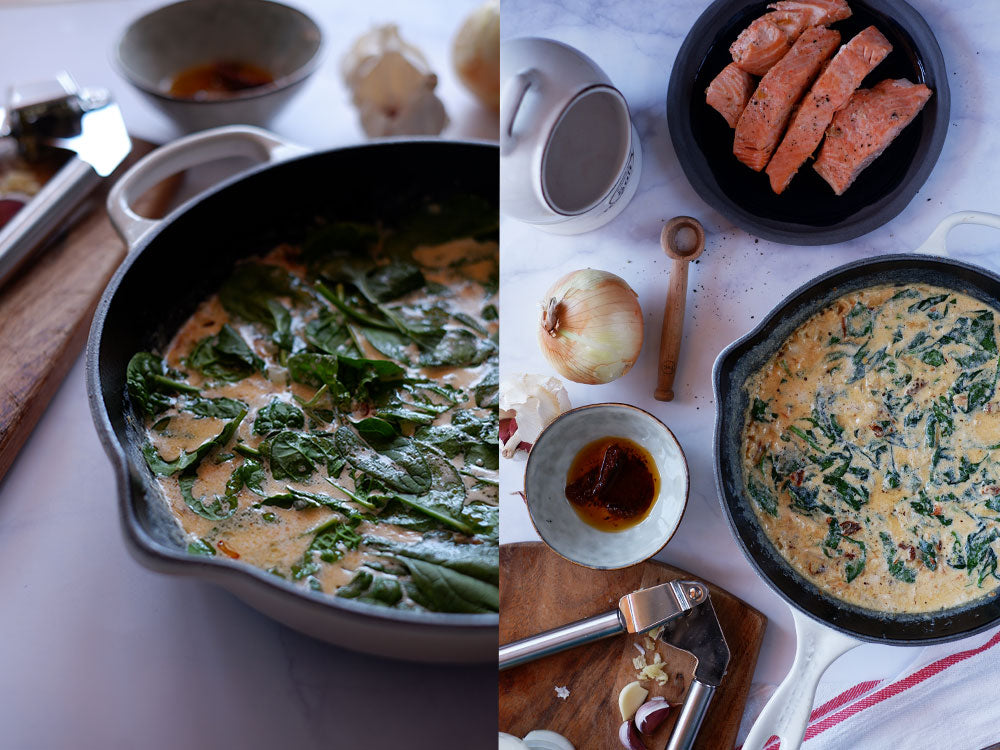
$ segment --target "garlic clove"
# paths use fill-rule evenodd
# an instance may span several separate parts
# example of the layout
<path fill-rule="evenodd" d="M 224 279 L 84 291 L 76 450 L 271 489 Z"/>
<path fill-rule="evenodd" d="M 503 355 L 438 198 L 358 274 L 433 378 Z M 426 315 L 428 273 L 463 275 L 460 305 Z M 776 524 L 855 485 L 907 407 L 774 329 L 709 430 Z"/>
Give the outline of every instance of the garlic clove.
<path fill-rule="evenodd" d="M 618 698 L 618 706 L 624 721 L 630 720 L 645 700 L 648 695 L 648 691 L 637 681 L 633 681 L 623 687 Z"/>
<path fill-rule="evenodd" d="M 499 390 L 499 407 L 502 414 L 510 414 L 510 418 L 516 418 L 517 430 L 520 442 L 533 444 L 541 433 L 557 416 L 571 407 L 568 395 L 562 383 L 558 378 L 529 373 L 524 373 L 502 378 Z"/>
<path fill-rule="evenodd" d="M 644 703 L 635 711 L 635 723 L 639 731 L 644 734 L 649 734 L 655 731 L 666 719 L 670 713 L 671 706 L 668 701 L 662 697 L 655 697 Z"/>
<path fill-rule="evenodd" d="M 434 93 L 438 80 L 421 51 L 401 38 L 395 25 L 389 24 L 374 29 L 358 38 L 341 62 L 341 70 L 345 83 L 352 94 L 352 101 L 359 111 L 363 128 L 368 136 L 410 134 L 435 135 L 443 130 L 448 121 L 444 106 Z"/>
<path fill-rule="evenodd" d="M 625 721 L 620 727 L 619 732 L 619 740 L 621 745 L 628 750 L 647 750 L 633 722 L 629 721 Z"/>

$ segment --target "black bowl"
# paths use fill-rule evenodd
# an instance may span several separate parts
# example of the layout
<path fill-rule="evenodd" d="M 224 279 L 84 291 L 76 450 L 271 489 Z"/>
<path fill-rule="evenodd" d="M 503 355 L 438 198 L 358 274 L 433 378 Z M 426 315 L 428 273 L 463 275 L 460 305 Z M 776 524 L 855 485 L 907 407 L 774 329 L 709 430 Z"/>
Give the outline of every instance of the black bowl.
<path fill-rule="evenodd" d="M 738 161 L 732 153 L 733 131 L 722 117 L 706 103 L 704 93 L 710 82 L 731 60 L 729 46 L 752 21 L 767 11 L 766 2 L 747 3 L 743 0 L 716 0 L 701 15 L 684 40 L 673 66 L 667 98 L 668 125 L 679 163 L 696 192 L 711 206 L 745 230 L 757 236 L 785 244 L 808 245 L 831 244 L 856 238 L 886 223 L 902 211 L 927 179 L 940 153 L 947 132 L 950 109 L 950 93 L 942 53 L 926 21 L 903 0 L 850 0 L 853 16 L 833 25 L 845 42 L 869 25 L 875 25 L 893 45 L 892 53 L 861 83 L 865 89 L 886 78 L 904 78 L 927 85 L 934 93 L 919 115 L 840 197 L 811 167 L 811 160 L 804 164 L 782 195 L 774 195 L 765 172 L 756 173 Z"/>

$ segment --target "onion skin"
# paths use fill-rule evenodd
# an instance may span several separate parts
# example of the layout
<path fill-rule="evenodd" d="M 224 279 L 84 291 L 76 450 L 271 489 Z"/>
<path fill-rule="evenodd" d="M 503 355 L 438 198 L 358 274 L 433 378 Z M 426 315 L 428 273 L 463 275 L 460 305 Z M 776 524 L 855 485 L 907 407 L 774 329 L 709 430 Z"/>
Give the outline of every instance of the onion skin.
<path fill-rule="evenodd" d="M 643 338 L 643 318 L 637 295 L 623 279 L 611 273 L 592 269 L 584 269 L 567 274 L 555 282 L 545 296 L 538 333 L 539 346 L 549 363 L 565 378 L 582 384 L 603 384 L 618 379 L 629 371 L 639 356 Z"/>
<path fill-rule="evenodd" d="M 657 697 L 647 701 L 638 708 L 633 719 L 639 731 L 643 734 L 651 734 L 663 723 L 670 713 L 670 704 L 663 697 Z"/>
<path fill-rule="evenodd" d="M 620 726 L 619 733 L 619 740 L 621 745 L 628 750 L 647 750 L 634 724 L 631 720 L 627 720 Z"/>

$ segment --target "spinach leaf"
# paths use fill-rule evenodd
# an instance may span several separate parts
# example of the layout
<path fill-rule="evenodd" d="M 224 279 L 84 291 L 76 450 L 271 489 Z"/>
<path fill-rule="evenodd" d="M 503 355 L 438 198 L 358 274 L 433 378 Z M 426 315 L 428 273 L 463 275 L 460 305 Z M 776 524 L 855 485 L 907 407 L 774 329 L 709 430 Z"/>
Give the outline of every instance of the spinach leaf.
<path fill-rule="evenodd" d="M 256 262 L 238 265 L 233 273 L 219 289 L 219 300 L 229 314 L 250 322 L 259 322 L 267 325 L 278 331 L 289 330 L 282 318 L 288 315 L 288 311 L 274 299 L 280 297 L 305 298 L 297 278 L 280 266 Z"/>
<path fill-rule="evenodd" d="M 367 546 L 388 552 L 402 557 L 421 560 L 451 569 L 477 579 L 498 585 L 499 581 L 499 549 L 496 545 L 464 543 L 457 543 L 450 540 L 428 537 L 421 542 L 407 544 L 376 536 L 367 536 L 364 541 Z"/>
<path fill-rule="evenodd" d="M 818 501 L 818 488 L 811 488 L 804 486 L 797 486 L 789 482 L 787 489 L 792 499 L 791 509 L 806 515 L 811 515 L 814 511 L 819 510 L 829 514 L 834 512 L 830 506 L 824 503 Z"/>
<path fill-rule="evenodd" d="M 925 311 L 945 301 L 948 297 L 950 293 L 943 293 L 945 294 L 931 295 L 925 298 L 920 301 L 909 306 L 908 312 L 912 313 L 918 311 Z"/>
<path fill-rule="evenodd" d="M 935 349 L 926 349 L 921 356 L 921 361 L 933 367 L 938 367 L 944 364 L 946 360 L 945 359 L 941 352 Z"/>
<path fill-rule="evenodd" d="M 405 369 L 394 362 L 386 360 L 347 357 L 340 354 L 338 374 L 340 381 L 351 395 L 356 402 L 372 398 L 385 383 L 395 383 L 401 380 L 405 375 Z"/>
<path fill-rule="evenodd" d="M 397 361 L 409 364 L 410 360 L 408 351 L 409 339 L 396 331 L 389 331 L 363 326 L 361 330 L 362 334 L 372 347 L 385 356 Z"/>
<path fill-rule="evenodd" d="M 323 310 L 319 313 L 318 317 L 309 322 L 305 328 L 305 338 L 309 344 L 327 354 L 334 355 L 352 350 L 353 344 L 349 330 L 342 320 L 327 311 Z"/>
<path fill-rule="evenodd" d="M 411 262 L 397 260 L 387 265 L 380 266 L 370 270 L 363 275 L 364 295 L 374 301 L 383 302 L 396 299 L 421 288 L 427 283 L 420 269 Z M 358 275 L 354 275 L 354 280 L 359 281 Z"/>
<path fill-rule="evenodd" d="M 853 542 L 860 548 L 860 554 L 853 559 L 849 559 L 845 564 L 845 578 L 847 583 L 851 583 L 856 577 L 862 573 L 866 565 L 867 553 L 864 542 L 852 540 L 847 540 Z"/>
<path fill-rule="evenodd" d="M 321 444 L 311 435 L 286 429 L 279 432 L 263 444 L 267 455 L 272 476 L 277 480 L 290 479 L 297 481 L 305 481 L 314 473 L 317 464 L 325 464 L 328 457 Z"/>
<path fill-rule="evenodd" d="M 496 350 L 496 345 L 488 339 L 480 338 L 470 331 L 463 329 L 449 329 L 440 339 L 432 349 L 422 352 L 419 359 L 419 365 L 431 367 L 442 366 L 466 366 L 479 364 L 491 356 Z"/>
<path fill-rule="evenodd" d="M 995 575 L 997 564 L 997 556 L 991 544 L 1000 537 L 1000 531 L 995 527 L 988 527 L 982 524 L 979 529 L 968 536 L 966 540 L 965 553 L 966 569 L 970 576 L 979 568 L 978 585 L 981 587 L 984 580 L 990 575 Z"/>
<path fill-rule="evenodd" d="M 264 368 L 264 361 L 254 353 L 242 338 L 229 324 L 225 324 L 216 336 L 210 336 L 202 339 L 197 343 L 187 359 L 189 365 L 208 377 L 229 382 L 238 381 Z"/>
<path fill-rule="evenodd" d="M 356 572 L 351 581 L 347 584 L 338 588 L 335 595 L 342 598 L 358 598 L 366 591 L 372 583 L 373 579 L 373 574 L 367 570 L 361 569 Z"/>
<path fill-rule="evenodd" d="M 347 551 L 357 549 L 363 538 L 354 529 L 358 522 L 351 520 L 345 521 L 338 516 L 324 523 L 314 530 L 314 537 L 306 551 L 306 556 L 310 557 L 315 552 L 323 562 L 330 563 L 336 562 L 343 558 Z"/>
<path fill-rule="evenodd" d="M 150 417 L 155 416 L 168 408 L 174 400 L 167 394 L 180 392 L 184 393 L 199 394 L 199 389 L 181 381 L 169 373 L 163 359 L 148 352 L 139 352 L 130 359 L 126 372 L 126 380 L 129 397 L 136 406 Z"/>
<path fill-rule="evenodd" d="M 770 400 L 766 402 L 755 396 L 751 409 L 751 417 L 753 421 L 768 423 L 776 419 L 778 415 L 770 410 L 769 406 Z"/>
<path fill-rule="evenodd" d="M 230 496 L 236 496 L 244 485 L 250 490 L 261 497 L 266 496 L 260 485 L 266 477 L 263 467 L 260 461 L 252 457 L 245 457 L 240 466 L 234 469 L 226 485 L 226 494 Z"/>
<path fill-rule="evenodd" d="M 242 412 L 246 413 L 248 406 L 243 402 L 225 397 L 215 398 L 199 398 L 188 400 L 183 406 L 183 410 L 190 412 L 202 418 L 234 419 Z"/>
<path fill-rule="evenodd" d="M 339 427 L 334 436 L 334 440 L 337 450 L 352 466 L 370 476 L 385 486 L 403 493 L 422 494 L 431 488 L 431 472 L 421 452 L 412 441 L 404 437 L 398 437 L 380 452 L 376 451 L 359 437 L 354 431 L 347 427 Z"/>
<path fill-rule="evenodd" d="M 934 572 L 937 568 L 937 552 L 935 544 L 931 541 L 921 538 L 918 542 L 918 547 L 920 551 L 922 563 L 930 570 Z"/>
<path fill-rule="evenodd" d="M 170 476 L 180 471 L 195 467 L 213 448 L 224 445 L 230 441 L 246 414 L 245 409 L 233 420 L 225 424 L 219 433 L 205 442 L 189 453 L 182 450 L 176 459 L 169 461 L 163 460 L 151 442 L 147 441 L 142 448 L 143 455 L 147 463 L 156 474 L 162 476 Z"/>
<path fill-rule="evenodd" d="M 902 559 L 897 558 L 897 549 L 891 537 L 888 533 L 883 531 L 880 535 L 890 574 L 897 579 L 907 583 L 914 583 L 916 579 L 916 571 L 912 568 L 907 567 Z"/>
<path fill-rule="evenodd" d="M 767 487 L 762 484 L 751 477 L 749 478 L 747 487 L 750 497 L 756 501 L 762 510 L 773 516 L 778 517 L 778 509 L 777 502 Z"/>
<path fill-rule="evenodd" d="M 370 444 L 375 445 L 386 444 L 394 440 L 399 433 L 391 423 L 378 417 L 368 417 L 354 423 L 354 427 L 362 438 Z"/>
<path fill-rule="evenodd" d="M 234 514 L 238 507 L 238 502 L 236 498 L 228 494 L 214 496 L 210 501 L 194 497 L 193 488 L 198 478 L 195 467 L 190 467 L 180 474 L 178 480 L 181 494 L 187 506 L 196 514 L 209 520 L 218 521 L 228 518 Z"/>
<path fill-rule="evenodd" d="M 844 318 L 844 326 L 846 334 L 851 337 L 860 338 L 871 334 L 874 327 L 874 311 L 870 310 L 862 303 L 858 300 Z"/>
<path fill-rule="evenodd" d="M 933 502 L 927 494 L 921 489 L 919 492 L 918 499 L 910 501 L 910 505 L 913 510 L 919 514 L 935 519 L 944 526 L 952 525 L 953 519 L 944 516 L 943 513 L 936 515 L 934 511 L 935 502 L 940 502 L 943 498 L 939 497 Z M 952 500 L 956 498 L 954 495 L 949 493 Z"/>
<path fill-rule="evenodd" d="M 824 475 L 823 482 L 834 489 L 840 499 L 846 504 L 854 510 L 859 510 L 864 504 L 868 502 L 869 497 L 867 489 L 863 487 L 858 487 L 848 482 L 842 478 L 833 474 Z"/>
<path fill-rule="evenodd" d="M 414 558 L 399 558 L 408 568 L 423 603 L 428 604 L 431 610 L 446 612 L 479 613 L 499 611 L 499 591 L 497 586 L 441 565 Z"/>
<path fill-rule="evenodd" d="M 291 404 L 275 398 L 266 406 L 257 411 L 253 427 L 254 434 L 263 435 L 284 429 L 302 429 L 305 419 L 302 411 Z"/>
<path fill-rule="evenodd" d="M 214 556 L 216 553 L 214 547 L 208 542 L 200 538 L 196 538 L 188 544 L 187 551 L 190 554 L 204 556 Z"/>
<path fill-rule="evenodd" d="M 434 205 L 426 205 L 398 224 L 385 240 L 385 250 L 391 254 L 405 254 L 420 245 L 433 245 L 465 237 L 482 238 L 494 236 L 499 228 L 499 217 L 496 205 L 479 196 L 464 194 L 457 194 Z"/>
<path fill-rule="evenodd" d="M 476 405 L 481 408 L 496 408 L 499 404 L 499 370 L 498 366 L 493 366 L 473 387 L 473 391 Z"/>

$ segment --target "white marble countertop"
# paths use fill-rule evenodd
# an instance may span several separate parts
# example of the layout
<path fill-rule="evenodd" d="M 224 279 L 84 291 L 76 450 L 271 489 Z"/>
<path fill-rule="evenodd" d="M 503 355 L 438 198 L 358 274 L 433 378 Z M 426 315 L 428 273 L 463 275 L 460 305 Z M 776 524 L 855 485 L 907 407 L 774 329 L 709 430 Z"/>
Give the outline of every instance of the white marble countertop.
<path fill-rule="evenodd" d="M 502 375 L 520 372 L 554 373 L 534 342 L 540 301 L 550 284 L 564 273 L 589 266 L 621 275 L 638 293 L 645 320 L 646 342 L 634 370 L 617 382 L 601 386 L 567 385 L 573 406 L 618 400 L 642 407 L 666 422 L 685 449 L 691 473 L 690 499 L 679 532 L 657 558 L 725 587 L 764 613 L 770 619 L 754 678 L 764 692 L 785 675 L 793 657 L 795 636 L 788 606 L 757 577 L 731 535 L 715 491 L 712 464 L 713 399 L 710 379 L 714 359 L 725 346 L 745 333 L 786 294 L 823 270 L 875 254 L 915 250 L 944 216 L 958 210 L 1000 211 L 1000 174 L 993 168 L 1000 145 L 1000 130 L 991 126 L 1000 107 L 1000 93 L 988 84 L 1000 55 L 993 30 L 1000 19 L 998 4 L 980 1 L 960 7 L 942 0 L 910 0 L 936 32 L 948 69 L 952 98 L 951 125 L 940 159 L 925 185 L 899 217 L 863 238 L 831 247 L 795 248 L 758 240 L 737 228 L 697 197 L 679 168 L 666 126 L 665 101 L 670 67 L 686 33 L 708 3 L 703 0 L 604 3 L 593 0 L 503 0 L 503 37 L 544 36 L 568 43 L 595 59 L 628 100 L 645 157 L 637 194 L 622 214 L 601 229 L 574 237 L 554 236 L 506 217 L 502 221 L 501 337 Z M 690 270 L 687 319 L 672 404 L 653 400 L 657 349 L 670 266 L 657 241 L 664 222 L 677 214 L 698 217 L 708 233 L 706 253 Z M 915 657 L 916 649 L 865 645 L 840 658 L 823 678 L 849 687 L 863 680 L 890 677 Z M 522 500 L 510 492 L 523 486 L 524 455 L 501 465 L 501 541 L 537 540 Z M 1000 236 L 992 229 L 962 226 L 951 233 L 949 255 L 998 271 Z"/>
<path fill-rule="evenodd" d="M 119 527 L 111 467 L 95 434 L 87 404 L 81 357 L 72 370 L 0 487 L 0 746 L 7 748 L 362 748 L 465 748 L 489 746 L 495 731 L 495 667 L 430 667 L 369 657 L 315 641 L 262 616 L 222 590 L 208 584 L 155 574 L 138 565 L 127 553 Z M 450 66 L 450 41 L 458 25 L 478 0 L 435 0 L 435 13 L 407 0 L 374 0 L 364 3 L 295 2 L 322 24 L 326 42 L 323 64 L 272 127 L 278 134 L 316 148 L 354 143 L 364 138 L 339 76 L 339 59 L 352 40 L 376 23 L 397 22 L 404 37 L 424 49 L 439 77 L 439 91 L 452 121 L 445 135 L 496 138 L 497 124 L 460 85 Z M 162 142 L 179 134 L 111 69 L 110 48 L 127 23 L 162 2 L 83 2 L 19 5 L 0 1 L 0 92 L 13 82 L 44 78 L 65 67 L 83 84 L 112 87 L 133 135 Z"/>

